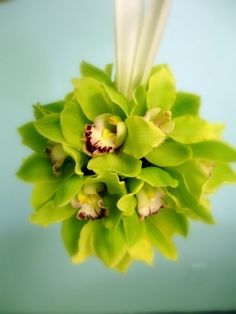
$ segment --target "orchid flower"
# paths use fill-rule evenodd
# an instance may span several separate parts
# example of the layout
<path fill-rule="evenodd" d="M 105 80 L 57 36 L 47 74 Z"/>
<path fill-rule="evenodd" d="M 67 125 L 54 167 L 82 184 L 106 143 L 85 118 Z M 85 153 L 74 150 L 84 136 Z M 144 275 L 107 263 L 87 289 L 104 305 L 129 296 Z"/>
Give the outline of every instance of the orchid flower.
<path fill-rule="evenodd" d="M 137 210 L 142 220 L 151 215 L 156 214 L 159 210 L 165 206 L 164 198 L 165 194 L 164 193 L 161 189 L 155 188 L 147 184 L 145 184 L 140 191 L 136 194 L 137 200 Z"/>
<path fill-rule="evenodd" d="M 199 116 L 200 97 L 192 94 L 177 92 L 172 74 L 166 66 L 157 66 L 152 69 L 147 85 L 137 86 L 133 93 L 132 99 L 128 99 L 121 93 L 117 91 L 115 83 L 111 78 L 110 67 L 103 71 L 84 62 L 81 66 L 82 78 L 73 80 L 74 90 L 61 101 L 45 105 L 37 104 L 34 108 L 35 120 L 20 127 L 19 131 L 25 144 L 33 150 L 33 154 L 24 161 L 18 172 L 18 177 L 34 185 L 31 202 L 35 210 L 29 218 L 32 223 L 45 226 L 62 221 L 62 235 L 65 246 L 74 263 L 80 263 L 90 256 L 97 256 L 109 267 L 122 271 L 126 270 L 134 260 L 140 260 L 152 265 L 154 247 L 167 258 L 176 259 L 177 255 L 173 240 L 175 233 L 186 237 L 188 230 L 188 220 L 193 219 L 208 223 L 214 223 L 208 198 L 223 182 L 235 182 L 236 176 L 229 163 L 236 160 L 236 151 L 220 139 L 222 125 L 209 123 Z"/>
<path fill-rule="evenodd" d="M 199 113 L 200 99 L 197 95 L 177 91 L 174 77 L 167 65 L 159 65 L 152 67 L 164 28 L 170 4 L 170 0 L 115 0 L 116 53 L 115 74 L 111 63 L 103 70 L 85 62 L 81 62 L 81 77 L 72 80 L 73 87 L 70 93 L 62 100 L 44 105 L 38 103 L 34 107 L 34 120 L 18 128 L 24 144 L 34 152 L 25 159 L 17 173 L 19 178 L 34 185 L 30 203 L 34 209 L 30 217 L 30 222 L 42 226 L 47 226 L 54 223 L 61 223 L 62 240 L 73 263 L 81 263 L 91 256 L 97 256 L 107 267 L 121 271 L 126 271 L 133 261 L 138 260 L 152 265 L 155 247 L 164 257 L 174 260 L 178 257 L 173 239 L 175 235 L 188 236 L 188 221 L 195 220 L 210 224 L 214 222 L 210 207 L 209 196 L 224 183 L 236 182 L 236 172 L 231 168 L 230 163 L 236 161 L 236 150 L 221 139 L 223 125 L 209 122 L 201 118 Z"/>
<path fill-rule="evenodd" d="M 49 143 L 45 151 L 47 154 L 49 156 L 52 167 L 53 173 L 57 176 L 61 174 L 61 168 L 64 162 L 68 155 L 67 155 L 63 149 L 62 145 L 60 143 L 56 143 L 50 142 Z"/>
<path fill-rule="evenodd" d="M 71 200 L 71 206 L 74 208 L 79 209 L 76 217 L 81 220 L 96 219 L 103 218 L 101 217 L 107 216 L 107 210 L 104 206 L 103 200 L 101 196 L 100 196 L 97 191 L 97 187 L 100 185 L 98 183 L 97 186 L 91 186 L 85 185 L 81 191 Z"/>

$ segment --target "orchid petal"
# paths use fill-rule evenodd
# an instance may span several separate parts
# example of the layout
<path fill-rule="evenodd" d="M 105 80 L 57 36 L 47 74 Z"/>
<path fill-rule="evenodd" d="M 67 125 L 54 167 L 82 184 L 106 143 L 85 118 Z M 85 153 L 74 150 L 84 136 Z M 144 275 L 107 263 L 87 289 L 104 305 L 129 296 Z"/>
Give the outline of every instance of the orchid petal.
<path fill-rule="evenodd" d="M 69 205 L 62 207 L 54 207 L 52 200 L 44 205 L 35 212 L 30 216 L 30 221 L 32 224 L 36 224 L 45 227 L 49 225 L 50 224 L 60 222 L 65 220 L 72 216 L 75 212 L 75 209 L 74 209 Z"/>
<path fill-rule="evenodd" d="M 147 183 L 154 187 L 159 187 L 168 186 L 175 187 L 178 185 L 178 181 L 176 179 L 172 178 L 170 174 L 166 171 L 160 168 L 154 167 L 145 167 L 147 168 L 143 168 L 139 175 L 136 177 L 141 180 L 142 180 Z"/>
<path fill-rule="evenodd" d="M 112 84 L 112 82 L 109 77 L 105 72 L 98 68 L 93 65 L 90 64 L 85 62 L 86 61 L 82 61 L 80 67 L 80 71 L 83 77 L 91 77 L 99 81 L 103 82 L 107 85 L 111 86 Z"/>
<path fill-rule="evenodd" d="M 154 108 L 160 108 L 163 110 L 168 110 L 171 108 L 175 101 L 176 96 L 175 83 L 173 78 L 169 71 L 165 68 L 167 67 L 162 67 L 159 71 L 155 73 L 150 77 L 148 90 L 147 93 L 147 106 L 149 109 Z"/>
<path fill-rule="evenodd" d="M 157 127 L 151 122 L 147 121 L 143 118 L 138 116 L 130 116 L 126 121 L 127 128 L 128 134 L 123 146 L 123 152 L 127 154 L 131 155 L 136 158 L 141 158 L 146 155 L 155 147 L 156 147 L 162 143 L 165 137 L 164 133 Z"/>
<path fill-rule="evenodd" d="M 109 171 L 117 173 L 124 176 L 130 177 L 134 177 L 138 175 L 141 170 L 141 161 L 138 160 L 132 157 L 121 153 L 117 154 L 116 153 L 112 153 L 91 158 L 87 166 L 88 169 L 93 171 L 98 174 L 102 174 Z"/>
<path fill-rule="evenodd" d="M 50 164 L 49 159 L 45 157 L 41 157 L 41 156 L 37 154 L 33 154 L 24 160 L 23 163 L 17 173 L 17 176 L 24 181 L 28 182 L 37 183 L 57 181 L 58 179 L 53 173 L 52 168 Z"/>
<path fill-rule="evenodd" d="M 26 145 L 27 146 L 33 150 L 38 153 L 42 153 L 45 149 L 47 145 L 47 141 L 42 135 L 37 132 L 34 126 L 34 124 L 33 122 L 29 122 L 20 127 L 18 130 L 22 138 L 22 144 Z"/>
<path fill-rule="evenodd" d="M 176 141 L 185 144 L 197 143 L 199 142 L 218 139 L 221 133 L 224 126 L 223 124 L 211 124 L 204 120 L 196 116 L 190 115 L 182 116 L 173 119 L 175 126 L 173 132 L 169 136 Z"/>
<path fill-rule="evenodd" d="M 157 166 L 164 167 L 169 167 L 176 166 L 183 163 L 187 160 L 191 158 L 191 149 L 187 146 L 180 143 L 170 142 L 166 142 L 159 146 L 159 147 L 155 148 L 147 155 L 145 157 L 147 160 Z"/>
<path fill-rule="evenodd" d="M 76 100 L 73 99 L 67 103 L 66 104 L 64 109 L 61 113 L 60 120 L 61 124 L 62 132 L 68 144 L 70 144 L 81 150 L 83 145 L 82 141 L 84 136 L 85 126 L 89 121 L 88 121 Z"/>
<path fill-rule="evenodd" d="M 55 194 L 54 201 L 54 203 L 55 207 L 59 207 L 64 206 L 70 202 L 76 194 L 78 194 L 81 189 L 84 182 L 84 180 L 80 177 L 76 175 L 74 175 L 70 177 L 65 179 L 59 186 Z"/>
<path fill-rule="evenodd" d="M 62 132 L 60 122 L 60 115 L 56 113 L 52 114 L 47 115 L 41 119 L 35 121 L 34 124 L 35 127 L 38 132 L 43 136 L 52 141 L 59 143 L 64 143 L 65 141 L 65 139 Z"/>
<path fill-rule="evenodd" d="M 82 229 L 85 224 L 85 222 L 77 219 L 73 216 L 72 217 L 64 221 L 63 220 L 61 231 L 63 242 L 67 251 L 70 256 L 74 256 L 78 252 L 79 248 L 78 244 L 81 232 Z"/>

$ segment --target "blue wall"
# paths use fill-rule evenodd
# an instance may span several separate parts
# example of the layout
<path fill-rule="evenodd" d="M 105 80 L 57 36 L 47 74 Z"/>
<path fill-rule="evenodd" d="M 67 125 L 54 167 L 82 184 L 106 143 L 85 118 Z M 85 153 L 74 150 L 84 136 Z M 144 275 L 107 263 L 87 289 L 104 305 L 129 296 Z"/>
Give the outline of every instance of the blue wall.
<path fill-rule="evenodd" d="M 235 247 L 236 227 L 236 197 L 235 188 L 231 186 L 223 187 L 213 198 L 213 209 L 217 224 L 211 227 L 197 223 L 192 223 L 189 239 L 175 238 L 180 252 L 180 260 L 176 263 L 169 262 L 156 254 L 155 265 L 150 268 L 138 262 L 124 275 L 108 270 L 98 261 L 92 259 L 80 266 L 71 265 L 60 240 L 60 226 L 43 229 L 29 224 L 27 218 L 30 212 L 29 197 L 31 188 L 18 181 L 14 176 L 21 159 L 30 152 L 19 143 L 21 142 L 15 128 L 32 118 L 31 104 L 37 101 L 48 102 L 61 98 L 71 89 L 70 79 L 78 75 L 79 64 L 82 58 L 101 67 L 114 60 L 113 11 L 111 0 L 67 0 L 23 0 L 19 1 L 12 0 L 0 2 L 0 147 L 0 304 L 0 313 L 124 313 L 169 310 L 236 309 L 236 252 Z M 179 89 L 196 92 L 202 95 L 203 106 L 201 114 L 209 120 L 226 122 L 225 139 L 235 144 L 236 125 L 235 121 L 236 93 L 235 83 L 236 77 L 236 43 L 235 39 L 236 21 L 236 0 L 174 0 L 167 28 L 156 61 L 169 63 L 175 75 Z"/>

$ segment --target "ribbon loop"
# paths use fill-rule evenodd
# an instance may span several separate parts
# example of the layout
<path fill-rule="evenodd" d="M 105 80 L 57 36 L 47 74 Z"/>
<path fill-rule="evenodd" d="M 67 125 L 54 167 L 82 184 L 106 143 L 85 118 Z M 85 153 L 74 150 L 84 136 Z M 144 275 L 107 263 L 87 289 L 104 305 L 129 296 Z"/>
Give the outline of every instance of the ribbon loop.
<path fill-rule="evenodd" d="M 140 83 L 145 85 L 148 79 L 160 42 L 165 27 L 170 5 L 170 0 L 115 0 L 115 22 L 116 44 L 116 79 L 117 89 L 125 95 L 126 97 L 131 98 L 134 88 Z"/>

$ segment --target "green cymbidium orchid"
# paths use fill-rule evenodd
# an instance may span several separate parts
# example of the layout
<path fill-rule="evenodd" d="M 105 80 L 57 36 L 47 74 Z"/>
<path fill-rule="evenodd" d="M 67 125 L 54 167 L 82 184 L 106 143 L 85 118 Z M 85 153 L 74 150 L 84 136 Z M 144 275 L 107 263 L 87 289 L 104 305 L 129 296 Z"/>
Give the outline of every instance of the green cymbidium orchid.
<path fill-rule="evenodd" d="M 81 220 L 96 219 L 98 219 L 108 215 L 107 210 L 104 206 L 103 200 L 102 197 L 97 193 L 103 191 L 103 186 L 102 188 L 101 184 L 97 183 L 97 184 L 90 186 L 92 185 L 84 185 L 83 187 L 71 202 L 72 207 L 78 209 L 79 209 L 76 217 Z"/>
<path fill-rule="evenodd" d="M 151 121 L 163 131 L 163 132 L 167 134 L 171 133 L 174 129 L 174 123 L 172 120 L 172 115 L 171 111 L 161 111 L 161 109 L 159 108 L 154 108 L 150 109 L 146 112 L 145 117 L 147 120 Z"/>
<path fill-rule="evenodd" d="M 137 201 L 137 210 L 142 220 L 147 217 L 158 212 L 161 207 L 162 209 L 165 205 L 164 198 L 165 194 L 164 193 L 161 189 L 157 188 L 155 188 L 145 183 L 144 185 L 136 195 Z"/>
<path fill-rule="evenodd" d="M 122 271 L 126 270 L 135 259 L 152 264 L 154 247 L 167 258 L 176 259 L 177 255 L 172 236 L 178 234 L 186 237 L 188 230 L 188 221 L 191 219 L 213 224 L 213 219 L 210 208 L 209 195 L 223 183 L 236 182 L 236 174 L 229 165 L 236 160 L 236 151 L 220 139 L 222 125 L 210 123 L 199 117 L 200 97 L 189 93 L 177 92 L 171 72 L 165 65 L 153 68 L 147 85 L 137 85 L 130 100 L 116 90 L 115 82 L 111 79 L 111 65 L 104 71 L 84 62 L 81 66 L 82 78 L 73 80 L 74 90 L 62 100 L 51 104 L 34 106 L 35 121 L 30 122 L 19 128 L 23 143 L 33 150 L 33 154 L 24 160 L 17 174 L 19 178 L 34 185 L 31 201 L 34 211 L 30 218 L 31 223 L 45 226 L 62 221 L 62 239 L 73 262 L 80 263 L 90 256 L 96 256 L 103 261 L 106 266 Z"/>
<path fill-rule="evenodd" d="M 49 142 L 49 143 L 45 151 L 48 155 L 50 159 L 52 167 L 53 172 L 56 176 L 60 175 L 61 172 L 60 169 L 64 163 L 65 159 L 69 156 L 67 154 L 63 149 L 63 148 L 62 144 L 58 143 Z"/>
<path fill-rule="evenodd" d="M 126 128 L 125 124 L 118 116 L 114 116 L 110 114 L 102 114 L 95 118 L 94 124 L 88 124 L 85 129 L 85 139 L 84 152 L 89 155 L 92 156 L 100 155 L 106 153 L 110 153 L 114 151 L 120 147 L 124 141 L 126 136 Z"/>

